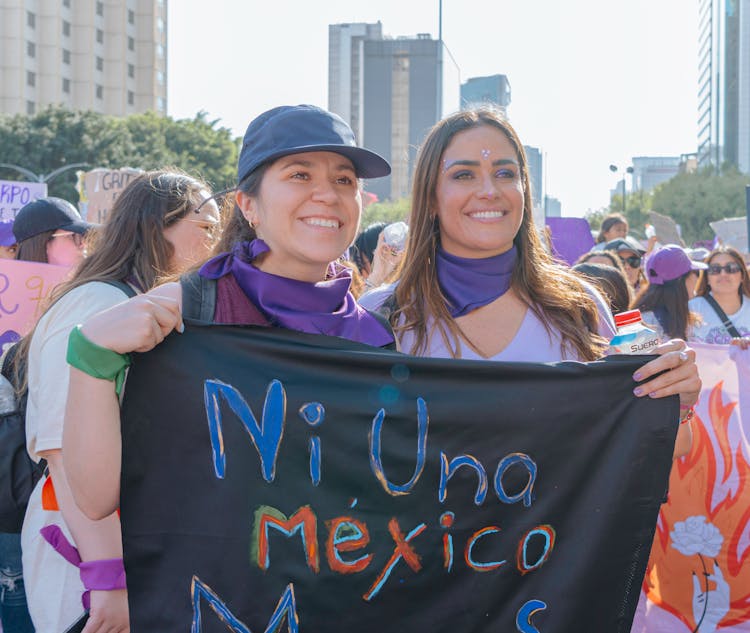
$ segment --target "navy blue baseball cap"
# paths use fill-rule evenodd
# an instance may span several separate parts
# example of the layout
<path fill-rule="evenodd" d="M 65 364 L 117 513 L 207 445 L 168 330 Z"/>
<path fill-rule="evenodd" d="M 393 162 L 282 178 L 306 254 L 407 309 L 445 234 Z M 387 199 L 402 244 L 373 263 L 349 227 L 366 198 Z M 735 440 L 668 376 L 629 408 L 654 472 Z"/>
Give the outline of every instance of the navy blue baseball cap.
<path fill-rule="evenodd" d="M 261 165 L 287 155 L 307 152 L 328 151 L 340 154 L 350 159 L 359 178 L 373 178 L 387 176 L 391 171 L 389 163 L 377 153 L 357 146 L 353 132 L 350 127 L 340 116 L 313 105 L 278 106 L 256 117 L 249 125 L 244 137 L 238 164 L 238 184 Z"/>
<path fill-rule="evenodd" d="M 13 225 L 13 232 L 18 243 L 42 233 L 54 230 L 65 230 L 83 235 L 96 225 L 84 221 L 74 206 L 69 202 L 63 199 L 54 197 L 47 197 L 38 199 L 27 204 L 17 212 Z"/>

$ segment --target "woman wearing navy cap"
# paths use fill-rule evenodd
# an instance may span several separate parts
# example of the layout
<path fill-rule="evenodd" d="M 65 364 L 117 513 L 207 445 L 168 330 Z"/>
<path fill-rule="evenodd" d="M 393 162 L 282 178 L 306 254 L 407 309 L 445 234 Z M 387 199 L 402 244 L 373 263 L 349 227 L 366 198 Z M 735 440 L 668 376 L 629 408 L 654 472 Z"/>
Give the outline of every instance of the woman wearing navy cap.
<path fill-rule="evenodd" d="M 13 231 L 17 244 L 16 259 L 68 266 L 73 266 L 79 263 L 84 255 L 84 237 L 94 225 L 83 220 L 74 206 L 63 198 L 47 197 L 30 202 L 19 210 L 13 224 Z"/>
<path fill-rule="evenodd" d="M 240 155 L 235 207 L 216 253 L 197 273 L 183 278 L 182 285 L 173 282 L 89 319 L 71 335 L 69 362 L 73 365 L 65 427 L 65 462 L 71 487 L 80 508 L 93 519 L 111 514 L 118 505 L 121 450 L 119 406 L 113 381 L 82 372 L 77 357 L 103 354 L 102 363 L 112 362 L 131 351 L 145 352 L 160 343 L 172 330 L 183 330 L 181 304 L 194 301 L 193 289 L 210 289 L 197 297 L 216 296 L 207 318 L 216 323 L 270 325 L 310 333 L 321 333 L 377 346 L 392 346 L 394 336 L 385 322 L 359 306 L 350 292 L 351 270 L 335 263 L 349 247 L 357 232 L 362 206 L 359 179 L 389 175 L 390 165 L 376 153 L 357 147 L 350 127 L 338 116 L 313 106 L 280 106 L 261 115 L 248 125 Z"/>

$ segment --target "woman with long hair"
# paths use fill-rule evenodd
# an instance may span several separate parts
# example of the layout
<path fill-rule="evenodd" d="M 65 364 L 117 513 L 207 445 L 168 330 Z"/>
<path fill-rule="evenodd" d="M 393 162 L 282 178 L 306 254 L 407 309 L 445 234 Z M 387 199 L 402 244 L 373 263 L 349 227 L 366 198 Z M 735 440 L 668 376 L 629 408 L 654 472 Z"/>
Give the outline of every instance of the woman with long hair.
<path fill-rule="evenodd" d="M 712 251 L 707 258 L 707 268 L 699 278 L 695 293 L 696 297 L 690 301 L 690 309 L 701 315 L 701 323 L 693 329 L 693 340 L 709 343 L 738 345 L 745 349 L 750 345 L 750 276 L 742 256 L 736 249 L 728 246 L 720 246 Z"/>
<path fill-rule="evenodd" d="M 650 283 L 633 301 L 632 307 L 641 311 L 643 322 L 657 331 L 662 339 L 667 338 L 688 340 L 692 331 L 699 321 L 699 316 L 689 310 L 689 301 L 693 294 L 700 271 L 707 268 L 706 264 L 691 260 L 682 247 L 672 244 L 663 247 L 651 254 L 646 263 L 646 275 Z"/>
<path fill-rule="evenodd" d="M 357 146 L 351 129 L 339 116 L 310 105 L 276 107 L 253 120 L 247 129 L 239 159 L 236 201 L 233 214 L 213 257 L 194 273 L 90 318 L 70 337 L 69 358 L 72 368 L 65 436 L 65 457 L 70 483 L 79 506 L 90 517 L 99 518 L 114 512 L 119 498 L 121 451 L 120 411 L 113 377 L 105 379 L 92 367 L 86 367 L 73 357 L 95 348 L 113 362 L 132 351 L 148 351 L 160 343 L 172 330 L 182 330 L 182 307 L 192 300 L 194 288 L 210 287 L 216 299 L 205 318 L 212 323 L 272 326 L 310 333 L 321 333 L 380 347 L 393 346 L 393 334 L 385 321 L 361 308 L 350 292 L 351 270 L 336 263 L 353 241 L 358 229 L 362 206 L 360 178 L 384 177 L 391 168 L 381 156 Z"/>
<path fill-rule="evenodd" d="M 90 620 L 84 631 L 128 631 L 128 619 L 119 520 L 115 512 L 95 522 L 85 517 L 73 501 L 61 452 L 69 373 L 66 358 L 67 338 L 74 326 L 98 312 L 153 287 L 162 276 L 174 274 L 208 254 L 219 219 L 218 209 L 205 182 L 170 170 L 143 173 L 131 181 L 116 200 L 105 224 L 96 233 L 89 256 L 80 264 L 71 280 L 55 289 L 49 306 L 30 335 L 23 339 L 16 357 L 17 368 L 28 362 L 27 447 L 32 459 L 46 459 L 49 475 L 40 480 L 30 498 L 22 533 L 23 561 L 30 612 L 37 631 L 64 631 L 90 608 Z"/>
<path fill-rule="evenodd" d="M 371 292 L 363 303 L 368 307 L 380 306 L 388 310 L 404 352 L 425 356 L 514 361 L 550 362 L 565 359 L 591 361 L 601 355 L 615 330 L 610 312 L 599 294 L 572 272 L 554 262 L 542 245 L 530 211 L 533 207 L 528 167 L 522 143 L 502 114 L 489 108 L 461 111 L 435 124 L 420 150 L 414 175 L 409 235 L 402 275 L 397 286 Z M 700 386 L 693 353 L 682 340 L 659 346 L 660 357 L 639 368 L 637 377 L 648 381 L 634 390 L 637 396 L 663 397 L 679 393 L 686 411 L 695 404 Z M 681 435 L 689 440 L 689 431 L 684 425 Z"/>

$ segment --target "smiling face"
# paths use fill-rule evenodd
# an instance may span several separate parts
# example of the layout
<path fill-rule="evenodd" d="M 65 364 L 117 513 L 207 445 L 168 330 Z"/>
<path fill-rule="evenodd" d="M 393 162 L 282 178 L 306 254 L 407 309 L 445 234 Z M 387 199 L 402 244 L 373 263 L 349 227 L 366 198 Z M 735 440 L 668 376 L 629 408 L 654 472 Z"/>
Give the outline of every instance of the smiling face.
<path fill-rule="evenodd" d="M 351 244 L 357 232 L 361 211 L 361 195 L 354 167 L 350 160 L 339 154 L 331 152 L 310 152 L 286 156 L 277 160 L 266 169 L 257 196 L 250 196 L 240 191 L 237 195 L 237 201 L 245 217 L 255 228 L 257 236 L 268 244 L 270 251 L 255 263 L 261 270 L 284 277 L 306 281 L 321 281 L 325 276 L 329 263 L 339 258 Z"/>
<path fill-rule="evenodd" d="M 523 220 L 524 208 L 524 192 L 517 153 L 507 136 L 495 127 L 485 125 L 464 130 L 455 135 L 443 154 L 436 190 L 437 216 L 439 221 L 441 245 L 447 253 L 466 258 L 484 258 L 504 253 L 510 249 Z"/>

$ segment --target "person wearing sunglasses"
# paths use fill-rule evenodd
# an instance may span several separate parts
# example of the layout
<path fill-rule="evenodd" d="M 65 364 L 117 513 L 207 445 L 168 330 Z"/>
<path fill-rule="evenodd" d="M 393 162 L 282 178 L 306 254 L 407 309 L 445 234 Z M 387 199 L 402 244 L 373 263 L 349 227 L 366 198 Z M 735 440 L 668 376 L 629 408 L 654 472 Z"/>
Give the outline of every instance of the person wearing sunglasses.
<path fill-rule="evenodd" d="M 13 231 L 17 244 L 15 259 L 66 266 L 75 266 L 83 259 L 85 236 L 94 225 L 83 220 L 74 206 L 63 198 L 47 197 L 30 202 L 19 210 L 13 224 Z"/>
<path fill-rule="evenodd" d="M 707 260 L 708 268 L 701 274 L 696 287 L 696 297 L 690 301 L 690 309 L 700 315 L 702 323 L 694 329 L 692 340 L 709 343 L 738 345 L 743 349 L 750 347 L 750 278 L 742 256 L 736 249 L 728 246 L 720 246 L 712 251 Z"/>
<path fill-rule="evenodd" d="M 603 250 L 616 253 L 622 262 L 624 267 L 627 279 L 635 295 L 646 286 L 646 279 L 642 270 L 642 258 L 646 251 L 634 238 L 627 236 L 626 237 L 614 239 L 606 243 Z"/>

